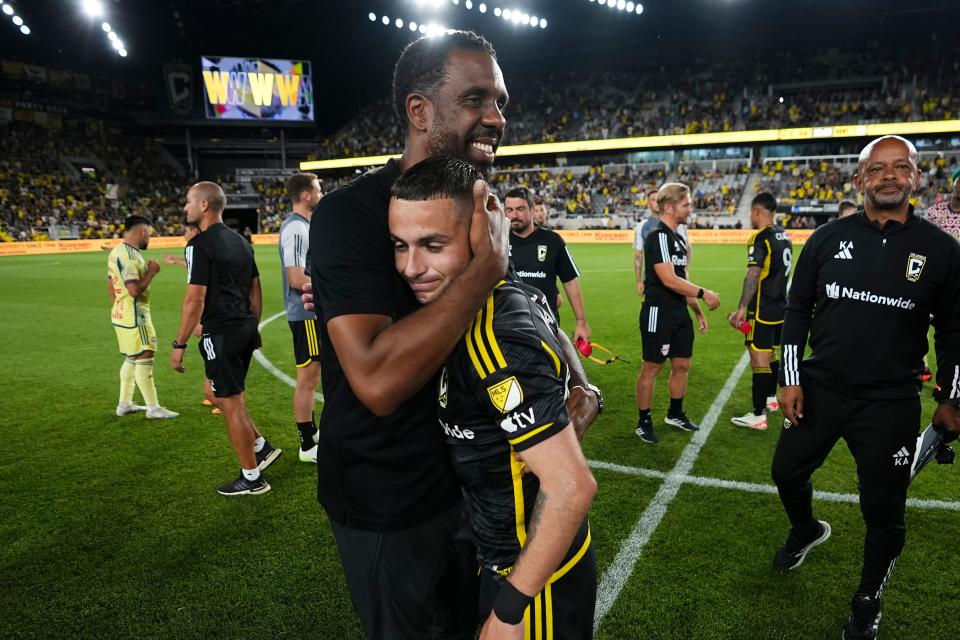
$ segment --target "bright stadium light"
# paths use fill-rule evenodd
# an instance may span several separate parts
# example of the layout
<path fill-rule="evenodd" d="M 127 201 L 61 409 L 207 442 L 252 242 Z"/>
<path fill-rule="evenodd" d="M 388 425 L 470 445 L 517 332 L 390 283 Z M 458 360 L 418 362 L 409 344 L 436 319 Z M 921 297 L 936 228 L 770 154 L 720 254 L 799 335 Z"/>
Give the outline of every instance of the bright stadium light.
<path fill-rule="evenodd" d="M 510 20 L 512 16 L 512 13 L 511 9 L 504 9 L 502 13 L 502 17 L 506 20 Z"/>
<path fill-rule="evenodd" d="M 372 12 L 371 11 L 368 15 L 368 19 L 372 22 L 375 22 L 376 20 L 376 14 Z"/>
<path fill-rule="evenodd" d="M 617 5 L 617 9 L 621 11 L 625 10 L 626 4 L 625 0 L 618 0 Z"/>
<path fill-rule="evenodd" d="M 642 4 L 639 4 L 639 2 L 636 6 L 636 12 L 638 15 L 642 14 L 644 9 Z"/>
<path fill-rule="evenodd" d="M 112 28 L 111 29 L 111 25 L 107 22 L 103 22 L 101 25 L 102 30 L 107 33 L 110 33 Z"/>
<path fill-rule="evenodd" d="M 107 36 L 110 41 L 113 42 L 119 39 L 115 32 L 111 31 L 112 32 L 108 32 Z"/>
<path fill-rule="evenodd" d="M 97 17 L 103 15 L 104 9 L 100 0 L 82 0 L 81 3 L 82 10 L 90 17 Z"/>
<path fill-rule="evenodd" d="M 14 10 L 12 6 L 8 4 L 4 4 L 2 9 L 5 14 L 9 16 L 13 14 Z"/>
<path fill-rule="evenodd" d="M 16 15 L 14 15 L 11 20 L 15 25 L 19 27 L 19 26 L 23 25 L 23 20 L 20 16 Z"/>
<path fill-rule="evenodd" d="M 417 31 L 417 27 L 418 27 L 417 23 L 413 21 L 410 21 L 408 26 L 411 32 L 412 31 Z"/>
<path fill-rule="evenodd" d="M 542 29 L 546 29 L 547 25 L 547 20 L 542 18 L 541 18 L 539 24 L 540 28 Z"/>
<path fill-rule="evenodd" d="M 385 25 L 389 25 L 390 21 L 389 17 L 385 15 L 382 18 L 382 23 Z"/>
<path fill-rule="evenodd" d="M 537 27 L 539 23 L 539 19 L 535 16 L 531 16 L 529 21 L 529 25 L 532 27 Z"/>
<path fill-rule="evenodd" d="M 478 8 L 480 13 L 485 14 L 487 10 L 487 6 L 485 3 L 481 3 Z"/>
<path fill-rule="evenodd" d="M 30 28 L 26 25 L 22 25 L 20 28 L 20 32 L 25 35 L 29 35 L 31 32 Z"/>
<path fill-rule="evenodd" d="M 122 48 L 118 50 L 118 54 L 122 57 L 127 57 L 127 53 L 126 49 Z"/>
<path fill-rule="evenodd" d="M 427 29 L 426 25 L 422 24 L 420 24 L 419 27 L 419 33 L 424 34 L 426 34 L 427 30 Z"/>
<path fill-rule="evenodd" d="M 631 2 L 627 2 L 626 7 L 627 12 L 633 13 L 634 9 L 634 4 L 631 0 Z"/>
<path fill-rule="evenodd" d="M 501 10 L 499 7 L 495 7 L 494 10 L 494 14 L 495 16 L 500 17 L 502 14 Z"/>
<path fill-rule="evenodd" d="M 398 17 L 395 21 L 395 25 L 398 29 L 402 28 L 404 23 L 402 19 Z"/>

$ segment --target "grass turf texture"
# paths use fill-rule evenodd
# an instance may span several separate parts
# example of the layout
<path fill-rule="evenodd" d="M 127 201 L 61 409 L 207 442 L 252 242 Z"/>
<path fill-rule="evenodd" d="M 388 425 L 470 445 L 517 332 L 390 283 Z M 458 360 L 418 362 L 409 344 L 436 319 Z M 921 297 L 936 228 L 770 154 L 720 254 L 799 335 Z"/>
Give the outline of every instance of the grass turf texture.
<path fill-rule="evenodd" d="M 0 452 L 0 622 L 4 637 L 189 638 L 360 638 L 325 517 L 315 501 L 315 475 L 310 466 L 296 461 L 297 438 L 290 407 L 292 390 L 254 362 L 248 378 L 248 403 L 259 428 L 286 453 L 266 473 L 274 491 L 257 498 L 226 499 L 213 488 L 238 474 L 222 420 L 201 406 L 202 363 L 192 338 L 182 377 L 168 369 L 169 345 L 178 323 L 185 271 L 166 264 L 152 286 L 152 308 L 160 345 L 155 372 L 161 403 L 182 414 L 176 421 L 147 421 L 140 415 L 114 417 L 120 364 L 105 291 L 105 254 L 78 254 L 0 259 L 0 336 L 6 346 L 0 364 L 5 445 Z M 863 529 L 857 505 L 817 502 L 815 511 L 834 525 L 834 538 L 814 551 L 798 571 L 781 577 L 769 568 L 772 555 L 788 528 L 776 496 L 684 485 L 638 561 L 632 576 L 598 632 L 601 638 L 838 638 L 850 594 L 858 580 Z M 583 445 L 590 459 L 664 471 L 671 470 L 691 437 L 661 423 L 666 409 L 666 370 L 656 390 L 653 413 L 661 444 L 645 445 L 635 437 L 634 380 L 641 359 L 630 247 L 623 245 L 577 245 L 572 248 L 583 274 L 582 283 L 594 339 L 630 361 L 604 366 L 586 363 L 591 380 L 605 390 L 608 406 Z M 956 616 L 950 604 L 960 597 L 955 549 L 957 512 L 908 509 L 908 545 L 887 588 L 883 638 L 955 638 Z M 694 421 L 702 419 L 742 353 L 742 335 L 726 326 L 724 317 L 736 304 L 744 271 L 742 247 L 696 246 L 691 278 L 721 293 L 722 309 L 709 315 L 711 331 L 698 337 L 685 408 Z M 766 484 L 777 431 L 757 432 L 731 426 L 728 420 L 749 410 L 749 368 L 720 416 L 691 474 Z M 596 469 L 600 489 L 590 514 L 601 576 L 660 485 L 660 481 Z M 816 489 L 856 492 L 852 459 L 841 443 L 815 478 Z M 914 498 L 960 499 L 955 470 L 931 464 L 910 491 Z M 263 329 L 263 353 L 280 369 L 294 377 L 289 330 L 281 317 Z M 264 280 L 264 318 L 282 310 L 276 248 L 261 247 L 257 258 Z M 567 304 L 560 310 L 564 328 L 573 326 Z M 926 390 L 925 420 L 934 408 Z"/>

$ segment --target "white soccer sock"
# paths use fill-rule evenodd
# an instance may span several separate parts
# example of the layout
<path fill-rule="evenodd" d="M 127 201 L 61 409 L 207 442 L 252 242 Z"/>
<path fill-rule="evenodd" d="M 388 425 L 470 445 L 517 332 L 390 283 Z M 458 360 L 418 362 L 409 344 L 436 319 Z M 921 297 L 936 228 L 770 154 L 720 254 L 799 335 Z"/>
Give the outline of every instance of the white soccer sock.
<path fill-rule="evenodd" d="M 266 442 L 265 438 L 261 436 L 261 437 L 256 438 L 254 442 L 254 446 L 255 452 L 259 453 L 263 448 L 265 446 Z"/>
<path fill-rule="evenodd" d="M 250 469 L 242 469 L 242 473 L 245 478 L 250 481 L 256 480 L 260 477 L 260 473 L 259 469 L 255 467 L 256 468 Z"/>

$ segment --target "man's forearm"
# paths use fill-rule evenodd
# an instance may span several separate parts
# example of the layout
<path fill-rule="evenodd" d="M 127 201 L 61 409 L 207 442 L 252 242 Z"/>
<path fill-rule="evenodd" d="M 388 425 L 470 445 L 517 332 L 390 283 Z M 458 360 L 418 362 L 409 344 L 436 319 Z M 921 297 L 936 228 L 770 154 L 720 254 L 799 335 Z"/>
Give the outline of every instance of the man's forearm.
<path fill-rule="evenodd" d="M 638 252 L 634 251 L 634 267 L 636 282 L 641 282 L 642 280 L 643 263 L 642 256 L 642 252 Z"/>
<path fill-rule="evenodd" d="M 665 286 L 675 292 L 685 297 L 692 297 L 696 298 L 699 291 L 702 287 L 693 283 L 688 280 L 672 274 L 672 278 L 664 282 Z"/>
<path fill-rule="evenodd" d="M 752 267 L 748 269 L 743 282 L 742 294 L 740 299 L 739 306 L 745 308 L 756 293 L 757 292 L 760 273 L 760 269 L 756 267 Z"/>
<path fill-rule="evenodd" d="M 577 278 L 563 284 L 565 290 L 577 323 L 586 321 L 582 292 Z"/>
<path fill-rule="evenodd" d="M 262 290 L 259 278 L 255 278 L 251 284 L 250 299 L 251 310 L 259 323 L 262 315 Z"/>
<path fill-rule="evenodd" d="M 176 337 L 177 343 L 185 343 L 199 322 L 201 317 L 204 304 L 204 300 L 185 297 L 182 308 L 180 325 Z"/>

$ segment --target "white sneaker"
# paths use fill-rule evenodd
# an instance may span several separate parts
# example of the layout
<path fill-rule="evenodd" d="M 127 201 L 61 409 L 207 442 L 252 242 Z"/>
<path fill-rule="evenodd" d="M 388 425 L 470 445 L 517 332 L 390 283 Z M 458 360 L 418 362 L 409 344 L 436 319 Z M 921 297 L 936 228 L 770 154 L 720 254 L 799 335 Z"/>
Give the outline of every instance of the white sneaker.
<path fill-rule="evenodd" d="M 739 417 L 734 417 L 730 420 L 734 425 L 747 427 L 758 430 L 766 430 L 768 426 L 766 415 L 757 416 L 751 412 Z"/>
<path fill-rule="evenodd" d="M 299 449 L 299 461 L 304 462 L 316 464 L 317 460 L 317 455 L 318 447 L 319 446 L 315 445 L 307 450 Z"/>
<path fill-rule="evenodd" d="M 146 411 L 147 407 L 142 405 L 138 405 L 133 403 L 119 403 L 116 409 L 116 416 L 123 416 L 128 414 Z"/>
<path fill-rule="evenodd" d="M 779 403 L 777 398 L 775 395 L 767 398 L 766 401 L 766 407 L 767 411 L 772 412 L 779 411 Z"/>
<path fill-rule="evenodd" d="M 149 408 L 146 411 L 146 417 L 149 419 L 166 419 L 175 418 L 179 416 L 178 412 L 174 412 L 160 406 Z"/>

